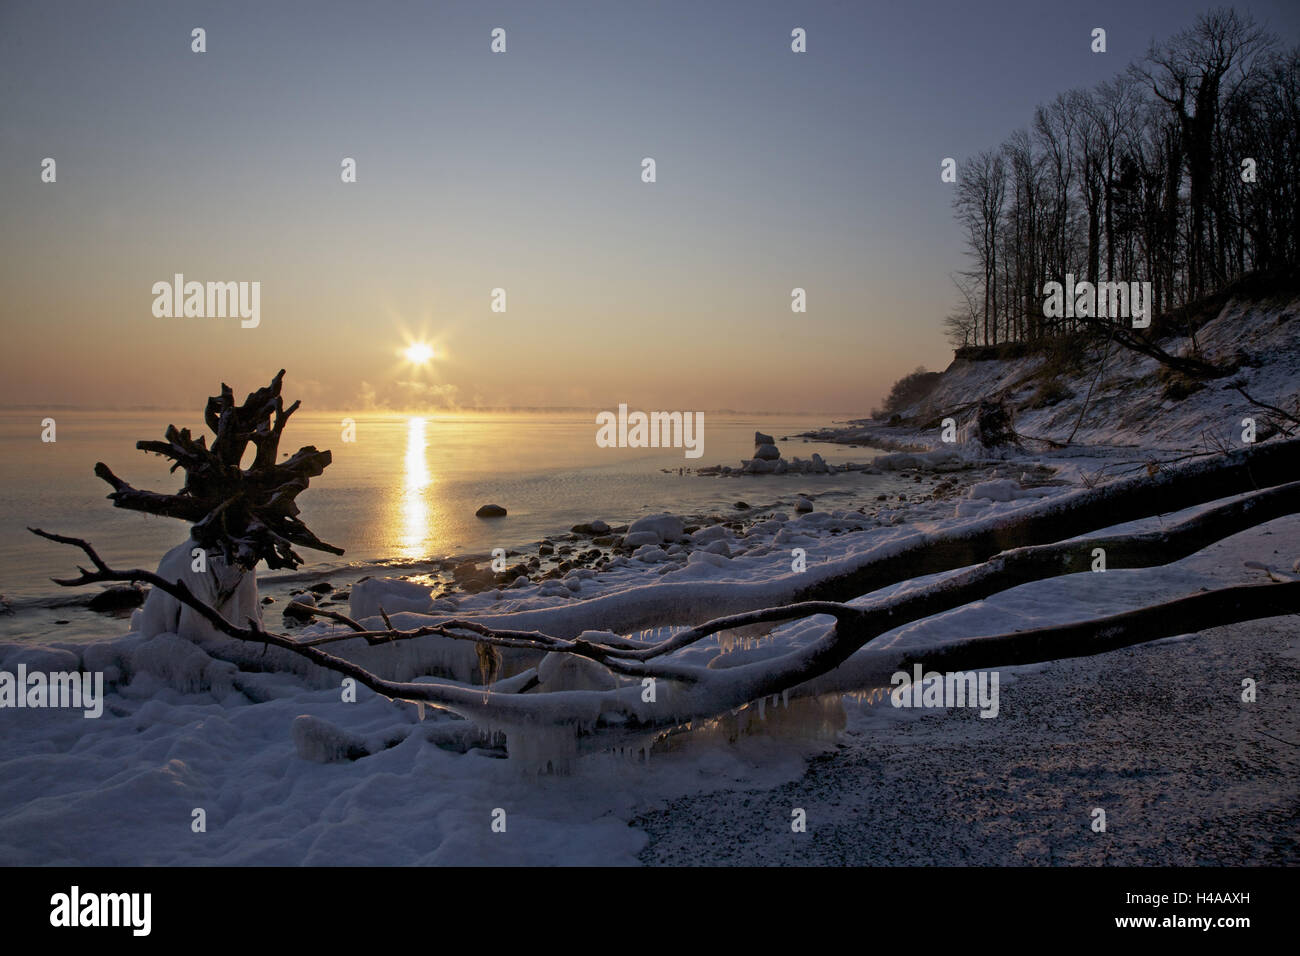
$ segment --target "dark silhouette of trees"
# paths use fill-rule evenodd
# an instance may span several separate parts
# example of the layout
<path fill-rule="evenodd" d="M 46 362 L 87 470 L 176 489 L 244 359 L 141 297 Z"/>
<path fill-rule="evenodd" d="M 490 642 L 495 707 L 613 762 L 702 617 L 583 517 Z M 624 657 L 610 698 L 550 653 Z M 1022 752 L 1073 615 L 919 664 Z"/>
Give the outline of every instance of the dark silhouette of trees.
<path fill-rule="evenodd" d="M 887 417 L 923 399 L 933 391 L 942 376 L 942 372 L 929 372 L 922 366 L 918 366 L 914 371 L 902 377 L 894 383 L 882 407 L 872 412 L 872 418 L 882 418 Z"/>
<path fill-rule="evenodd" d="M 1153 315 L 1170 313 L 1193 300 L 1217 292 L 1245 272 L 1282 269 L 1300 260 L 1300 48 L 1284 49 L 1245 14 L 1219 8 L 1201 15 L 1191 27 L 1150 48 L 1143 60 L 1093 89 L 1067 91 L 1036 110 L 1031 127 L 1013 132 L 997 150 L 983 152 L 960 163 L 954 211 L 965 232 L 974 268 L 963 274 L 962 305 L 944 324 L 952 340 L 969 346 L 1036 340 L 1089 329 L 1108 336 L 1113 318 L 1045 318 L 1043 286 L 1048 281 L 1151 282 Z"/>

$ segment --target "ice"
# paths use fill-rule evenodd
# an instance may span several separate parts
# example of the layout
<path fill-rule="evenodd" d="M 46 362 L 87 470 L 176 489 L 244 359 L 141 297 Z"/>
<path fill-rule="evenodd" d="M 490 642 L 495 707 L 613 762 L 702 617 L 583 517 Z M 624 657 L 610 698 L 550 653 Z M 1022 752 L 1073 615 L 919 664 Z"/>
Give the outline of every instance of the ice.
<path fill-rule="evenodd" d="M 205 555 L 206 571 L 194 571 L 196 542 L 188 540 L 167 551 L 156 570 L 159 576 L 169 581 L 183 583 L 198 597 L 211 605 L 229 621 L 239 626 L 245 626 L 251 620 L 261 622 L 261 607 L 259 602 L 255 576 L 227 566 L 220 555 Z M 152 588 L 141 610 L 138 629 L 145 638 L 165 633 L 178 634 L 193 640 L 222 640 L 226 639 L 207 620 L 189 607 L 157 588 Z"/>
<path fill-rule="evenodd" d="M 542 691 L 583 690 L 608 690 L 618 686 L 619 680 L 610 670 L 597 662 L 571 653 L 553 652 L 545 655 L 536 670 Z"/>
<path fill-rule="evenodd" d="M 432 601 L 432 589 L 417 583 L 391 579 L 370 578 L 358 582 L 352 587 L 349 604 L 351 616 L 356 620 L 379 616 L 381 608 L 390 615 L 404 611 L 429 612 Z"/>
<path fill-rule="evenodd" d="M 301 715 L 295 718 L 291 726 L 291 734 L 298 756 L 305 760 L 321 763 L 328 763 L 356 759 L 366 754 L 365 744 L 360 738 L 323 719 L 310 715 Z"/>
<path fill-rule="evenodd" d="M 189 640 L 176 634 L 163 633 L 144 640 L 135 645 L 129 656 L 128 666 L 132 675 L 149 674 L 166 686 L 183 693 L 190 694 L 207 691 L 219 698 L 231 692 L 237 668 L 233 663 L 214 659 Z"/>

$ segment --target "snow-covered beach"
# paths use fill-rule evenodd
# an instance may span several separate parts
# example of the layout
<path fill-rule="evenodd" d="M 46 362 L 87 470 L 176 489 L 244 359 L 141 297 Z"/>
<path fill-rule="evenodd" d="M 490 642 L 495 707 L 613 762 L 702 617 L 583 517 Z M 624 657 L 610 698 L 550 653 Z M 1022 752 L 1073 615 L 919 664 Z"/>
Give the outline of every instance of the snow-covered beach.
<path fill-rule="evenodd" d="M 1091 777 L 1099 762 L 1166 780 L 1182 779 L 1191 759 L 1251 763 L 1253 773 L 1227 790 L 1176 790 L 1195 814 L 1167 816 L 1180 830 L 1212 817 L 1234 834 L 1241 820 L 1295 812 L 1295 756 L 1281 743 L 1297 739 L 1294 696 L 1296 629 L 1281 621 L 1233 626 L 1182 641 L 1133 648 L 1101 658 L 1008 670 L 999 719 L 982 721 L 972 712 L 936 711 L 919 718 L 880 699 L 804 700 L 742 712 L 743 733 L 722 725 L 661 743 L 648 754 L 596 755 L 580 759 L 568 774 L 539 776 L 489 746 L 453 746 L 458 722 L 360 689 L 356 703 L 341 703 L 339 689 L 287 674 L 236 672 L 174 638 L 130 638 L 79 649 L 7 645 L 0 666 L 68 670 L 101 666 L 111 678 L 104 718 L 91 721 L 68 709 L 9 711 L 2 749 L 0 857 L 11 863 L 416 863 L 855 862 L 992 862 L 997 846 L 1012 846 L 1003 862 L 1193 862 L 1228 858 L 1228 850 L 1168 836 L 1162 849 L 1089 831 L 1091 805 L 1108 805 L 1105 784 Z M 956 496 L 892 508 L 885 519 L 821 512 L 757 523 L 736 544 L 737 557 L 686 559 L 649 554 L 602 573 L 579 577 L 571 596 L 541 595 L 545 584 L 464 596 L 455 613 L 540 609 L 677 581 L 720 584 L 788 578 L 790 547 L 805 547 L 812 567 L 955 523 Z M 1116 609 L 1257 577 L 1243 561 L 1281 562 L 1300 535 L 1300 520 L 1288 519 L 1239 535 L 1201 555 L 1164 568 L 1053 578 L 888 634 L 879 643 L 898 646 L 1088 617 L 1099 604 Z M 375 752 L 361 760 L 316 763 L 302 715 L 313 715 Z M 919 805 L 929 806 L 933 828 L 969 818 L 990 835 L 974 859 L 968 841 L 916 837 Z M 1154 790 L 1126 790 L 1111 817 L 1120 833 L 1150 832 Z M 882 800 L 914 822 L 906 833 L 889 832 L 887 816 L 871 828 L 853 807 Z M 1273 834 L 1262 839 L 1259 862 L 1295 859 L 1295 845 Z M 792 843 L 790 805 L 810 811 L 809 848 Z M 364 617 L 363 601 L 402 592 L 395 587 L 353 590 L 352 614 Z M 1252 710 L 1238 698 L 1243 675 L 1260 680 L 1262 702 Z M 981 508 L 1010 513 L 1039 501 L 1025 496 Z M 933 802 L 937 762 L 947 783 L 944 803 Z M 777 630 L 770 642 L 798 639 L 799 625 Z M 835 756 L 835 730 L 844 725 L 848 749 Z M 207 833 L 191 832 L 195 810 L 204 810 Z M 510 821 L 504 834 L 489 825 L 500 808 Z M 472 663 L 451 651 L 451 671 Z M 713 644 L 690 651 L 708 657 L 720 648 Z"/>
<path fill-rule="evenodd" d="M 552 749 L 567 734 L 509 719 L 484 731 L 440 708 L 341 684 L 337 673 L 219 636 L 158 593 L 130 619 L 130 634 L 109 640 L 0 644 L 0 671 L 102 674 L 103 716 L 52 706 L 6 707 L 0 749 L 0 860 L 13 864 L 241 864 L 1032 863 L 1295 863 L 1297 630 L 1291 617 L 1272 617 L 1072 660 L 998 668 L 1000 695 L 992 714 L 961 706 L 895 708 L 886 662 L 955 641 L 1067 624 L 1207 591 L 1295 574 L 1300 516 L 1258 523 L 1173 563 L 1039 579 L 887 631 L 802 691 L 759 696 L 713 718 L 581 754 Z M 1090 444 L 989 449 L 970 439 L 945 444 L 937 428 L 856 424 L 817 434 L 821 441 L 910 448 L 874 458 L 869 468 L 898 487 L 849 509 L 838 494 L 818 495 L 815 465 L 734 478 L 717 469 L 690 479 L 745 489 L 746 503 L 723 514 L 653 514 L 617 527 L 601 520 L 547 537 L 547 553 L 508 555 L 506 568 L 481 560 L 457 564 L 449 581 L 370 579 L 349 584 L 345 601 L 327 590 L 296 595 L 376 628 L 385 612 L 400 629 L 452 618 L 570 638 L 654 641 L 682 631 L 643 624 L 667 607 L 683 622 L 796 600 L 807 587 L 870 561 L 887 562 L 945 537 L 1001 528 L 1118 481 L 1141 482 L 1184 459 L 1212 458 L 1211 431 L 1228 433 L 1253 406 L 1222 389 L 1161 402 L 1142 358 L 1125 357 L 1089 393 L 1102 408 L 1117 393 L 1143 411 L 1118 428 L 1093 407 Z M 437 636 L 368 646 L 336 619 L 296 627 L 294 641 L 331 638 L 331 650 L 393 681 L 477 685 L 485 664 L 474 643 Z M 830 619 L 821 613 L 785 623 L 730 628 L 671 653 L 668 666 L 713 673 L 816 646 Z M 1284 404 L 1292 395 L 1297 343 L 1287 323 L 1229 313 L 1202 334 L 1209 345 L 1269 355 L 1249 384 L 1256 398 Z M 619 687 L 620 678 L 590 661 L 577 668 L 538 666 L 541 654 L 507 649 L 492 691 L 559 690 L 561 699 Z M 1029 438 L 1052 438 L 1082 407 L 1069 399 L 1020 414 L 1015 426 Z M 868 609 L 961 573 L 959 567 L 856 595 L 848 605 Z M 1169 528 L 1212 507 L 1208 503 L 1111 527 L 1110 535 Z M 1022 374 L 1026 363 L 955 363 L 952 377 Z M 262 607 L 248 577 L 230 605 L 246 615 Z M 190 554 L 184 546 L 163 562 L 183 579 Z M 266 626 L 278 629 L 281 608 L 271 604 Z"/>
<path fill-rule="evenodd" d="M 641 813 L 633 821 L 650 839 L 637 858 L 646 865 L 829 866 L 855 865 L 1088 866 L 1293 866 L 1300 862 L 1300 763 L 1295 746 L 1300 737 L 1300 636 L 1293 617 L 1218 628 L 1087 658 L 1002 670 L 1002 709 L 996 720 L 983 721 L 971 710 L 908 711 L 846 698 L 846 724 L 834 747 L 810 760 L 801 776 L 777 786 L 741 785 L 726 793 L 679 798 Z M 1246 556 L 1300 533 L 1300 523 L 1293 521 L 1206 552 L 1205 561 L 1216 583 Z M 806 807 L 811 825 L 805 835 L 790 832 L 790 807 Z M 1249 706 L 1239 698 L 1243 676 L 1260 680 L 1261 697 Z M 1096 807 L 1107 811 L 1106 833 L 1092 830 Z"/>

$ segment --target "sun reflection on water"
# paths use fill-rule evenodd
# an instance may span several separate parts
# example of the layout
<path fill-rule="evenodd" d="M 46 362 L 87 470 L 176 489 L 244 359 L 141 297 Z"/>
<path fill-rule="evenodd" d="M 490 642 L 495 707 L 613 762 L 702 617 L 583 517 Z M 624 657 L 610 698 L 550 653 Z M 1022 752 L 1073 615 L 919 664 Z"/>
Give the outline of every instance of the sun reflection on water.
<path fill-rule="evenodd" d="M 400 541 L 402 556 L 407 559 L 420 559 L 429 554 L 428 542 L 430 531 L 429 506 L 426 497 L 427 490 L 433 480 L 427 462 L 426 422 L 423 418 L 413 417 L 407 422 L 407 447 L 405 459 L 405 479 L 402 499 Z"/>

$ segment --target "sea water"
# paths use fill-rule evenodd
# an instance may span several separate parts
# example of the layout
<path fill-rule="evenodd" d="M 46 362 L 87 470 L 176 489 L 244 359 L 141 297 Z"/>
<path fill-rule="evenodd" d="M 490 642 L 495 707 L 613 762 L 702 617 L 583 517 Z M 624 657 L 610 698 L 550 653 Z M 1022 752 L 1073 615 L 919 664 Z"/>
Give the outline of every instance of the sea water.
<path fill-rule="evenodd" d="M 300 548 L 305 571 L 339 573 L 339 584 L 367 573 L 397 575 L 421 570 L 432 559 L 523 547 L 597 517 L 617 526 L 649 513 L 743 515 L 733 506 L 741 499 L 757 509 L 779 505 L 792 515 L 795 495 L 816 495 L 818 510 L 858 507 L 896 479 L 866 474 L 704 477 L 693 469 L 719 463 L 735 467 L 752 455 L 755 430 L 776 436 L 786 459 L 819 453 L 832 463 L 871 461 L 880 450 L 805 441 L 793 435 L 832 424 L 832 416 L 705 414 L 703 455 L 688 461 L 679 448 L 608 448 L 597 446 L 595 411 L 556 413 L 464 413 L 390 414 L 357 417 L 346 442 L 343 416 L 296 414 L 286 429 L 280 448 L 282 456 L 308 444 L 332 451 L 333 462 L 298 499 L 304 521 L 320 538 L 347 550 L 341 558 Z M 102 412 L 8 410 L 0 413 L 0 591 L 14 612 L 0 615 L 0 636 L 77 638 L 121 632 L 123 624 L 76 607 L 97 589 L 60 590 L 50 578 L 75 575 L 81 552 L 31 536 L 28 526 L 87 539 L 113 567 L 155 569 L 160 555 L 189 535 L 185 522 L 116 509 L 105 497 L 111 489 L 93 474 L 94 463 L 103 461 L 134 487 L 174 493 L 184 476 L 168 472 L 169 461 L 134 449 L 138 439 L 160 439 L 167 423 L 207 434 L 199 414 L 158 411 Z M 506 518 L 477 519 L 475 511 L 488 502 L 507 508 Z M 56 418 L 56 442 L 41 441 L 44 417 Z"/>

